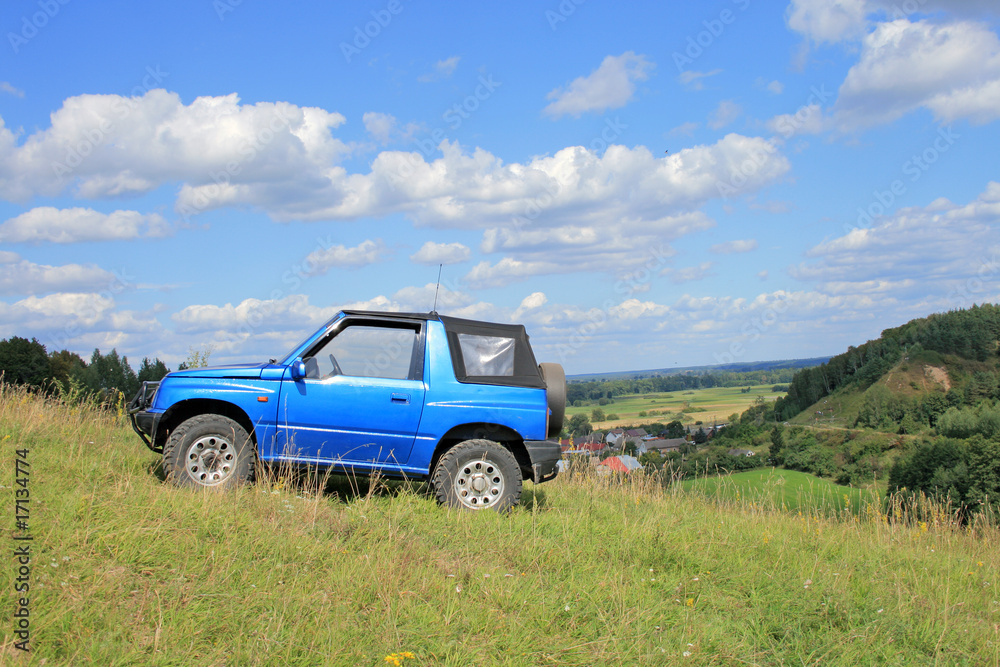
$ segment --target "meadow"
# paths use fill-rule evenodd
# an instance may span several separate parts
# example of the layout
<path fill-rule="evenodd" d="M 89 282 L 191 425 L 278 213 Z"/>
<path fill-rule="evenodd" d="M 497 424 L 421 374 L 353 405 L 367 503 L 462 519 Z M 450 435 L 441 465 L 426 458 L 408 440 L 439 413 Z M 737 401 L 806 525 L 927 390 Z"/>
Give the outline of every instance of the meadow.
<path fill-rule="evenodd" d="M 596 406 L 608 414 L 617 414 L 619 419 L 594 422 L 595 428 L 607 429 L 626 425 L 659 421 L 666 423 L 676 419 L 686 425 L 699 421 L 706 425 L 727 422 L 731 415 L 742 413 L 759 397 L 770 402 L 785 394 L 772 391 L 772 384 L 751 386 L 750 393 L 744 393 L 742 387 L 720 387 L 664 393 L 650 393 L 616 397 L 613 402 L 603 406 L 593 403 L 581 406 L 566 406 L 567 418 L 579 413 L 589 416 Z M 647 416 L 640 416 L 639 412 L 645 412 Z"/>
<path fill-rule="evenodd" d="M 163 483 L 157 456 L 145 449 L 119 412 L 59 403 L 6 387 L 0 389 L 0 482 L 13 527 L 17 451 L 30 463 L 30 654 L 15 649 L 13 583 L 18 565 L 8 557 L 0 568 L 0 664 L 88 665 L 553 665 L 996 664 L 1000 659 L 1000 596 L 996 589 L 998 531 L 988 526 L 957 527 L 946 519 L 901 523 L 880 515 L 787 511 L 762 496 L 713 494 L 660 484 L 656 477 L 600 478 L 579 469 L 541 486 L 527 485 L 522 505 L 508 514 L 454 512 L 438 507 L 419 483 L 327 479 L 316 485 L 273 472 L 249 486 L 224 493 L 179 490 Z M 10 550 L 21 530 L 4 536 Z"/>

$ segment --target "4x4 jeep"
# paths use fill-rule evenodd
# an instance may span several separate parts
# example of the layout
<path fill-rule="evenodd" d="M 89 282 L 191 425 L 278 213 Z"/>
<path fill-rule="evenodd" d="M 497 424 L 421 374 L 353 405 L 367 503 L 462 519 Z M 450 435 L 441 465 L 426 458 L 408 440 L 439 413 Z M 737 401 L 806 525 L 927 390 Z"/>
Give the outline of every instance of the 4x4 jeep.
<path fill-rule="evenodd" d="M 167 374 L 160 382 L 146 382 L 129 406 L 133 428 L 152 451 L 162 454 L 167 479 L 181 486 L 218 487 L 250 481 L 259 462 L 301 464 L 357 473 L 429 480 L 439 501 L 453 507 L 506 509 L 518 503 L 524 478 L 539 483 L 555 477 L 561 447 L 551 439 L 561 432 L 565 403 L 565 377 L 559 364 L 536 364 L 524 327 L 425 314 L 342 311 L 283 358 L 260 364 L 188 369 Z"/>

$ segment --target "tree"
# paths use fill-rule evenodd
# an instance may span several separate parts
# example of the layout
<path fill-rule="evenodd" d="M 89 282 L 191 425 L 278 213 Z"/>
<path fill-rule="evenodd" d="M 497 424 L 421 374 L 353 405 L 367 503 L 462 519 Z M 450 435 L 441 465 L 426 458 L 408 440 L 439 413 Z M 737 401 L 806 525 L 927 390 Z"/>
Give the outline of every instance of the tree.
<path fill-rule="evenodd" d="M 667 438 L 680 438 L 685 437 L 685 430 L 682 423 L 677 420 L 669 422 L 666 426 L 666 434 Z"/>
<path fill-rule="evenodd" d="M 605 421 L 606 417 L 603 409 L 599 408 L 594 408 L 591 412 L 591 420 L 594 422 L 598 422 Z"/>
<path fill-rule="evenodd" d="M 51 377 L 50 362 L 45 347 L 34 338 L 30 340 L 15 336 L 8 340 L 0 341 L 0 371 L 3 375 L 3 381 L 12 384 L 25 385 L 38 388 L 44 387 Z"/>
<path fill-rule="evenodd" d="M 967 500 L 970 505 L 985 508 L 989 505 L 996 509 L 1000 502 L 1000 440 L 985 438 L 979 434 L 968 440 L 968 475 L 970 484 L 967 494 Z"/>
<path fill-rule="evenodd" d="M 64 350 L 49 354 L 51 377 L 65 392 L 71 388 L 71 381 L 75 381 L 81 385 L 85 384 L 85 375 L 87 364 L 78 354 Z"/>
<path fill-rule="evenodd" d="M 129 366 L 127 357 L 120 357 L 115 348 L 108 355 L 102 355 L 99 349 L 95 349 L 86 373 L 87 387 L 105 397 L 109 396 L 115 392 L 119 392 L 130 398 L 138 390 L 139 384 L 135 371 Z"/>
<path fill-rule="evenodd" d="M 170 370 L 158 357 L 152 363 L 148 358 L 144 357 L 139 369 L 137 379 L 140 384 L 147 381 L 160 381 Z"/>
<path fill-rule="evenodd" d="M 574 415 L 570 418 L 566 427 L 569 434 L 573 436 L 586 435 L 590 434 L 593 430 L 591 423 L 587 420 L 587 416 L 583 413 Z"/>

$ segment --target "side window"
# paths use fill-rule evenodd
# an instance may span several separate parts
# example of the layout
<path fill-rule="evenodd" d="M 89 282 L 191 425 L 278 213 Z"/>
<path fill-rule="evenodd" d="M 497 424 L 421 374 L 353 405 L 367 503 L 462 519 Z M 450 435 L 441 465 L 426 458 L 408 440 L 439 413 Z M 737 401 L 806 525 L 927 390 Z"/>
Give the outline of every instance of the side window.
<path fill-rule="evenodd" d="M 467 376 L 512 376 L 514 368 L 515 339 L 505 337 L 477 335 L 461 333 L 458 336 Z"/>
<path fill-rule="evenodd" d="M 411 328 L 392 328 L 359 324 L 345 328 L 313 352 L 312 356 L 305 359 L 308 378 L 325 378 L 340 374 L 359 377 L 373 377 L 393 379 L 408 379 L 418 331 Z"/>

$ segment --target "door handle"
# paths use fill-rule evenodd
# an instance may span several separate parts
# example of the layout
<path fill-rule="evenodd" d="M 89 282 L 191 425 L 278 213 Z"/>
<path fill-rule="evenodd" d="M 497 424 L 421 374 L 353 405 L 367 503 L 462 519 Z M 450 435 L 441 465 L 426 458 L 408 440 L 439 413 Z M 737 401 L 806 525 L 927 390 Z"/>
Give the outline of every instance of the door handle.
<path fill-rule="evenodd" d="M 394 393 L 391 396 L 391 402 L 397 404 L 409 404 L 410 400 L 410 396 L 408 394 Z"/>

